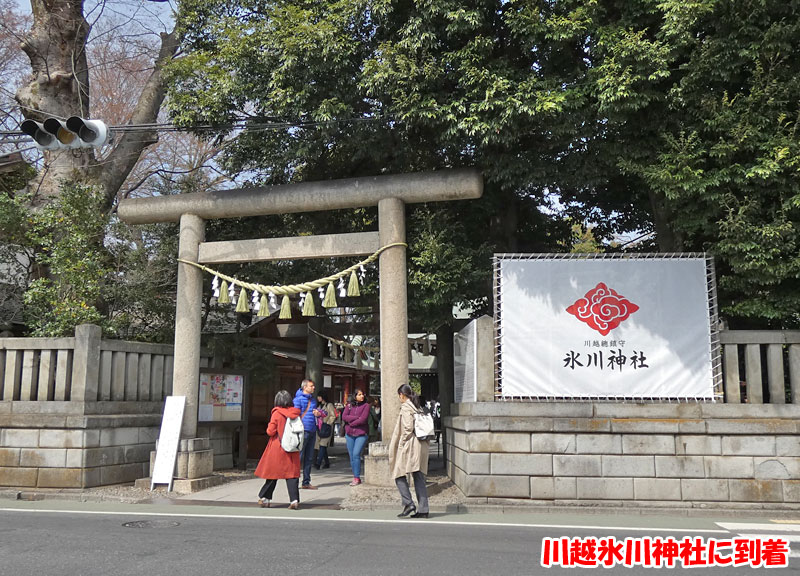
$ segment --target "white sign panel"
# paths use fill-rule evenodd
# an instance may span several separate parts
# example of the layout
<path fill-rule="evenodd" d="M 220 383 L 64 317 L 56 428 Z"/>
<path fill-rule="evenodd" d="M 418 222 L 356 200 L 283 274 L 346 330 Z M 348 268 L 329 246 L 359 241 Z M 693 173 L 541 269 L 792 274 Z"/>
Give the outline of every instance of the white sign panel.
<path fill-rule="evenodd" d="M 550 397 L 677 398 L 710 399 L 714 397 L 711 352 L 711 331 L 705 258 L 603 258 L 513 259 L 500 257 L 498 269 L 498 279 L 501 389 L 503 397 Z"/>
<path fill-rule="evenodd" d="M 168 484 L 168 492 L 172 487 L 175 464 L 179 445 L 182 421 L 185 405 L 186 396 L 168 396 L 166 399 L 152 477 L 151 482 L 151 491 L 156 484 Z"/>

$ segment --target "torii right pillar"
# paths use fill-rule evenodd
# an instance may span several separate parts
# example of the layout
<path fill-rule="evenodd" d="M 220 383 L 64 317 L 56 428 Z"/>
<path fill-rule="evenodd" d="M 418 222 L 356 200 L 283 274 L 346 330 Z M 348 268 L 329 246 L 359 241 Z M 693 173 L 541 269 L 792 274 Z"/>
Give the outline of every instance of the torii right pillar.
<path fill-rule="evenodd" d="M 381 383 L 382 413 L 382 442 L 388 445 L 399 413 L 398 387 L 408 382 L 408 332 L 406 246 L 399 245 L 386 249 L 379 258 L 380 300 Z M 405 222 L 405 203 L 396 197 L 380 200 L 378 207 L 379 233 L 381 247 L 396 243 L 406 243 Z"/>
<path fill-rule="evenodd" d="M 406 246 L 396 245 L 382 252 L 379 259 L 380 301 L 380 331 L 381 353 L 380 357 L 382 442 L 369 444 L 369 453 L 365 458 L 364 481 L 368 484 L 382 486 L 394 486 L 394 480 L 389 469 L 388 456 L 388 446 L 399 414 L 398 387 L 408 382 L 408 331 Z M 378 207 L 380 246 L 406 242 L 405 203 L 396 197 L 379 200 Z"/>

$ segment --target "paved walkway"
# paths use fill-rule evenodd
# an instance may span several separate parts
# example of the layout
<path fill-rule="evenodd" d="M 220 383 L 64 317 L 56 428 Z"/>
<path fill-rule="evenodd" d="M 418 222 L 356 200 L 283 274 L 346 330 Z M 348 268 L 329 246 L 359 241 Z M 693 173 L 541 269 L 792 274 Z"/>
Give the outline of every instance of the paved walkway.
<path fill-rule="evenodd" d="M 380 491 L 379 499 L 388 501 L 372 502 L 370 507 L 386 507 L 392 509 L 400 505 L 400 496 L 393 487 L 386 491 L 378 488 L 366 486 L 353 487 L 349 485 L 353 478 L 345 443 L 337 439 L 336 445 L 329 449 L 331 468 L 319 470 L 312 467 L 311 482 L 318 490 L 300 489 L 300 507 L 320 509 L 338 509 L 350 496 L 352 491 L 369 491 L 373 501 Z M 248 506 L 255 505 L 258 499 L 257 495 L 264 481 L 258 477 L 234 481 L 220 486 L 181 496 L 175 499 L 186 504 L 221 504 L 231 506 Z M 273 496 L 271 507 L 282 508 L 288 507 L 289 499 L 285 481 L 280 480 Z M 443 472 L 444 465 L 441 450 L 436 451 L 436 444 L 432 444 L 429 465 L 429 472 Z"/>
<path fill-rule="evenodd" d="M 317 490 L 300 489 L 301 507 L 336 508 L 349 496 L 351 488 L 349 484 L 353 479 L 345 446 L 336 445 L 330 451 L 331 468 L 318 470 L 312 466 L 311 481 Z M 200 503 L 223 503 L 255 505 L 258 499 L 258 493 L 264 482 L 261 478 L 250 478 L 229 483 L 179 497 L 178 500 Z M 289 500 L 285 480 L 279 480 L 273 498 L 272 507 L 283 508 L 288 506 Z"/>

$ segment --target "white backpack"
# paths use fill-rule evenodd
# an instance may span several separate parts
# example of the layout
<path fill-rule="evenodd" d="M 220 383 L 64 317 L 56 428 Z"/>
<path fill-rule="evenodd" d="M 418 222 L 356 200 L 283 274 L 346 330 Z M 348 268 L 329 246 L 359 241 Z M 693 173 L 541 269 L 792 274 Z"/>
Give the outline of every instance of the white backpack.
<path fill-rule="evenodd" d="M 288 418 L 286 420 L 284 431 L 281 440 L 281 446 L 285 452 L 300 452 L 302 447 L 304 438 L 304 429 L 302 421 L 300 417 Z"/>

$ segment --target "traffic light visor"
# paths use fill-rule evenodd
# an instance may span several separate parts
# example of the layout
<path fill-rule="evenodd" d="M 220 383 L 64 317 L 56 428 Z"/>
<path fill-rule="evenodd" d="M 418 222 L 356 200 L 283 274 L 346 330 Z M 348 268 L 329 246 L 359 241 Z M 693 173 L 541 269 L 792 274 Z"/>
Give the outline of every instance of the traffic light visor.
<path fill-rule="evenodd" d="M 47 118 L 44 123 L 44 129 L 51 134 L 55 136 L 60 143 L 66 146 L 70 146 L 75 142 L 76 134 L 68 129 L 66 125 L 61 121 L 55 118 Z"/>
<path fill-rule="evenodd" d="M 20 129 L 26 134 L 33 138 L 34 141 L 39 148 L 46 149 L 56 148 L 58 145 L 53 135 L 44 130 L 43 125 L 33 120 L 27 119 L 20 124 Z"/>
<path fill-rule="evenodd" d="M 76 133 L 82 142 L 96 146 L 102 146 L 107 141 L 107 127 L 104 122 L 97 120 L 87 120 L 74 116 L 67 119 L 66 125 L 72 132 Z"/>

